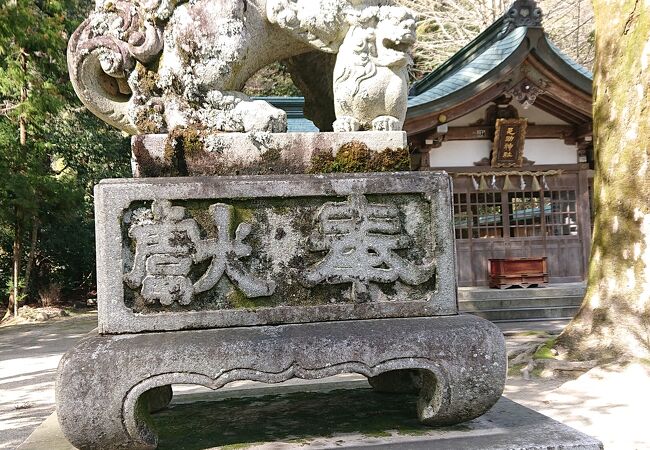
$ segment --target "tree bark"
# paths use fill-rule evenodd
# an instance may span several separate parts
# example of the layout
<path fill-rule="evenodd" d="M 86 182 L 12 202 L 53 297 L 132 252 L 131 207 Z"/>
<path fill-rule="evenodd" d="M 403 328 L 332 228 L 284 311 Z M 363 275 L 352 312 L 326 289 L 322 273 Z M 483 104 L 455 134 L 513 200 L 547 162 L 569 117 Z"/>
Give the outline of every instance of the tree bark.
<path fill-rule="evenodd" d="M 637 0 L 594 0 L 596 23 L 596 62 L 594 84 L 594 128 L 596 171 L 594 190 L 595 217 L 594 232 L 587 291 L 580 311 L 558 340 L 558 344 L 568 348 L 572 357 L 580 360 L 597 359 L 601 361 L 650 357 L 650 87 L 650 3 Z"/>

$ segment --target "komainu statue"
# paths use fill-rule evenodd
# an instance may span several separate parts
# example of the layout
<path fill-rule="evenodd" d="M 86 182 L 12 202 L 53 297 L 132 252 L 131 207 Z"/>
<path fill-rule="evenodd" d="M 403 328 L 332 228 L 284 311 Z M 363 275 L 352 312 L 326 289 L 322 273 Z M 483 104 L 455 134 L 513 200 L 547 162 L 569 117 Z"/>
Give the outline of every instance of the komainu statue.
<path fill-rule="evenodd" d="M 391 0 L 164 0 L 125 1 L 97 0 L 96 8 L 89 18 L 81 24 L 70 40 L 68 51 L 68 62 L 73 86 L 84 104 L 104 121 L 130 134 L 162 133 L 177 128 L 196 126 L 213 131 L 238 132 L 259 131 L 286 132 L 286 113 L 263 101 L 252 100 L 241 92 L 246 81 L 260 69 L 274 62 L 289 59 L 294 62 L 288 66 L 304 84 L 319 77 L 301 76 L 301 71 L 314 71 L 313 67 L 296 64 L 296 57 L 315 52 L 336 54 L 332 91 L 337 105 L 334 129 L 340 131 L 401 129 L 406 111 L 408 51 L 415 41 L 415 19 L 408 9 L 393 5 Z M 304 92 L 307 102 L 315 101 L 313 92 L 322 92 L 322 86 L 307 87 Z"/>

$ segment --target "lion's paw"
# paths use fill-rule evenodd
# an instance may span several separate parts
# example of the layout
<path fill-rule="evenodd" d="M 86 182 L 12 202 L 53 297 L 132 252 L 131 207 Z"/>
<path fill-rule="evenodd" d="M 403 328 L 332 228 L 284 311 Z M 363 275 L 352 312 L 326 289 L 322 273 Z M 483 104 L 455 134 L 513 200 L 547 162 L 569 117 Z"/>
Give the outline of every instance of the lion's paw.
<path fill-rule="evenodd" d="M 394 117 L 390 116 L 379 116 L 372 121 L 372 129 L 375 131 L 401 131 L 401 125 L 400 120 Z"/>
<path fill-rule="evenodd" d="M 251 100 L 246 97 L 241 101 L 230 111 L 226 110 L 225 113 L 236 117 L 242 129 L 235 131 L 252 132 L 254 131 L 275 133 L 287 131 L 287 117 L 286 112 L 269 104 L 265 101 L 259 100 Z"/>
<path fill-rule="evenodd" d="M 333 124 L 333 128 L 334 132 L 349 132 L 360 131 L 361 125 L 359 121 L 353 117 L 349 116 L 342 116 L 336 120 Z"/>

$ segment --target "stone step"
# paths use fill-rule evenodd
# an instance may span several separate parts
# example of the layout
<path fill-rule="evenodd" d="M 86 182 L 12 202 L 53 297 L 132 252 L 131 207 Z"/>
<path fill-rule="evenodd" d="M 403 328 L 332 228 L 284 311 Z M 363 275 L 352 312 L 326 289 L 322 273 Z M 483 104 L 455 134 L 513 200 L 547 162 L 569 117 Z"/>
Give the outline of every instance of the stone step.
<path fill-rule="evenodd" d="M 572 284 L 552 285 L 542 288 L 535 288 L 521 289 L 515 288 L 502 290 L 498 289 L 480 288 L 459 288 L 458 293 L 459 301 L 468 300 L 496 299 L 519 298 L 534 298 L 557 297 L 584 297 L 585 285 L 581 283 L 570 283 Z"/>
<path fill-rule="evenodd" d="M 489 310 L 502 309 L 536 308 L 578 306 L 582 304 L 583 296 L 560 296 L 558 297 L 530 298 L 526 297 L 510 298 L 486 299 L 459 300 L 459 307 L 460 311 L 468 311 L 466 312 Z"/>
<path fill-rule="evenodd" d="M 550 319 L 570 319 L 578 312 L 579 306 L 558 306 L 556 307 L 532 308 L 514 308 L 494 309 L 469 312 L 465 312 L 465 314 L 472 314 L 494 322 L 521 321 L 547 320 Z"/>

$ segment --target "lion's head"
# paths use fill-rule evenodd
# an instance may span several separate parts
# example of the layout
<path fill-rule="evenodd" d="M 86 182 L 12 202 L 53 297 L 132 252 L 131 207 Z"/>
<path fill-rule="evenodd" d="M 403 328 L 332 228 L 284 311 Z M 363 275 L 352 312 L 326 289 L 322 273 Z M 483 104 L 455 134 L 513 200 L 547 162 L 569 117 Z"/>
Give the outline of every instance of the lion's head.
<path fill-rule="evenodd" d="M 390 67 L 407 65 L 410 61 L 409 51 L 416 41 L 416 22 L 414 17 L 410 10 L 402 7 L 390 6 L 384 6 L 379 8 L 377 22 L 375 28 L 375 40 L 376 52 L 375 63 L 380 66 Z"/>
<path fill-rule="evenodd" d="M 322 51 L 336 53 L 344 40 L 348 38 L 348 32 L 351 27 L 361 27 L 367 29 L 377 30 L 385 42 L 386 52 L 382 52 L 382 59 L 391 59 L 386 55 L 393 50 L 393 59 L 401 49 L 405 53 L 415 41 L 415 20 L 411 11 L 406 8 L 395 6 L 393 0 L 267 0 L 266 6 L 268 20 L 291 32 L 305 42 Z M 380 46 L 385 44 L 380 42 Z"/>
<path fill-rule="evenodd" d="M 410 61 L 409 51 L 416 39 L 415 28 L 415 20 L 412 13 L 407 8 L 390 6 L 368 7 L 352 18 L 349 29 L 342 44 L 339 48 L 339 57 L 337 65 L 340 69 L 336 71 L 335 83 L 353 81 L 355 85 L 355 96 L 364 81 L 374 77 L 377 72 L 377 67 L 387 67 L 397 71 L 404 69 Z"/>

